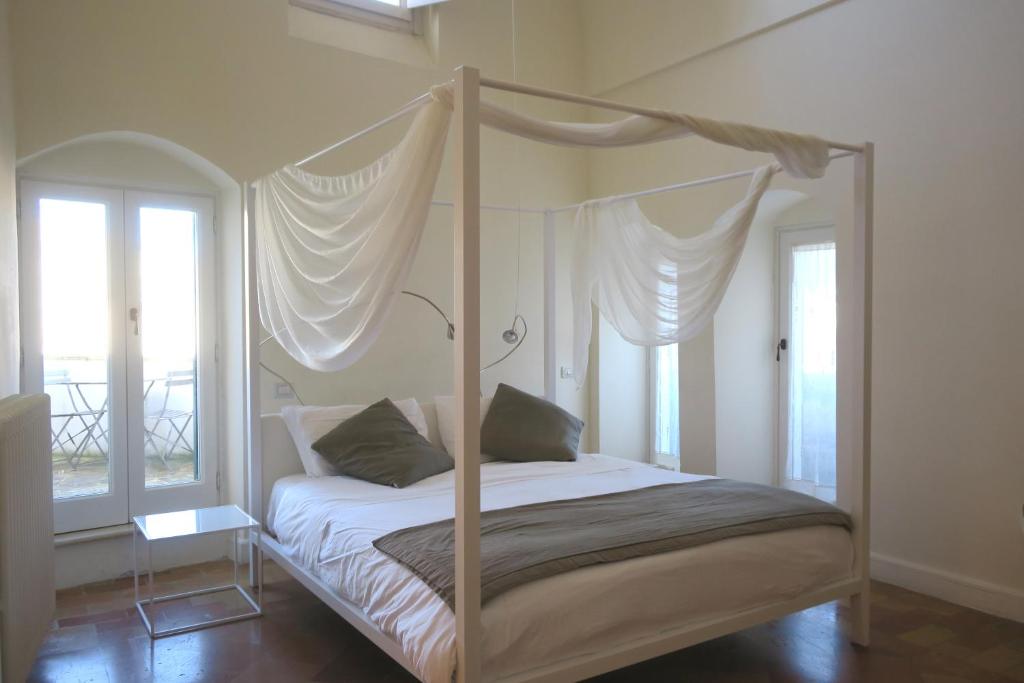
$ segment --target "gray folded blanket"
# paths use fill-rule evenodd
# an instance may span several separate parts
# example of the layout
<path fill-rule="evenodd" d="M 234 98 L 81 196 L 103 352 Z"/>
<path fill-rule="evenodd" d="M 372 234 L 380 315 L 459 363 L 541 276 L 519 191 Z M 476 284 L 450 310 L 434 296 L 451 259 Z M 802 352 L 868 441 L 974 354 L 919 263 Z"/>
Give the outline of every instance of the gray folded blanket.
<path fill-rule="evenodd" d="M 482 599 L 484 603 L 517 586 L 584 567 L 674 551 L 735 537 L 820 525 L 834 525 L 852 529 L 851 516 L 836 507 L 806 495 L 784 489 L 724 479 L 711 479 L 689 483 L 667 484 L 616 493 L 566 500 L 560 500 L 482 512 L 481 517 L 481 561 Z M 394 531 L 373 541 L 374 546 L 410 569 L 454 609 L 454 519 Z"/>

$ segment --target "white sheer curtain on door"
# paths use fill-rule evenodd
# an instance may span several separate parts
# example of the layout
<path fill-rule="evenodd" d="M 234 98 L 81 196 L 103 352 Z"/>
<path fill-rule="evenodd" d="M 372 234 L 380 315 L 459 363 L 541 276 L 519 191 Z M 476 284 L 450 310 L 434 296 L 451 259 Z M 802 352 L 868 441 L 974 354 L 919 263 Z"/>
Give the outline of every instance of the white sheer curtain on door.
<path fill-rule="evenodd" d="M 678 363 L 679 344 L 668 344 L 653 348 L 652 359 L 654 366 L 653 378 L 654 386 L 653 396 L 654 408 L 654 462 L 661 465 L 664 459 L 677 464 L 680 456 L 680 447 Z"/>
<path fill-rule="evenodd" d="M 791 316 L 789 347 L 789 401 L 788 448 L 786 471 L 789 479 L 807 492 L 826 497 L 834 496 L 836 481 L 836 250 L 834 242 L 794 246 L 792 253 Z"/>

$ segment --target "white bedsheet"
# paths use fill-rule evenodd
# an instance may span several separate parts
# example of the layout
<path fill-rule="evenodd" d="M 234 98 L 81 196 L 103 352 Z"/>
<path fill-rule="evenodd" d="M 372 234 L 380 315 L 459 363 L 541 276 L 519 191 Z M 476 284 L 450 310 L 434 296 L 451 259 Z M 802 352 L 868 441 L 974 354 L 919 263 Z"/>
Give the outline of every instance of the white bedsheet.
<path fill-rule="evenodd" d="M 694 548 L 578 570 L 518 587 L 490 601 L 482 610 L 484 678 L 491 680 L 691 622 L 720 616 L 791 597 L 852 575 L 853 549 L 848 531 L 839 527 L 822 526 L 730 539 Z M 454 517 L 453 471 L 398 490 L 343 477 L 310 478 L 297 474 L 276 481 L 268 510 L 268 527 L 294 559 L 363 610 L 376 625 L 399 644 L 426 683 L 450 683 L 455 664 L 454 614 L 434 592 L 404 567 L 372 546 L 372 541 L 390 531 Z M 665 471 L 644 464 L 598 455 L 581 455 L 576 463 L 487 463 L 482 466 L 482 509 L 487 510 L 545 501 L 589 496 L 673 482 L 689 482 L 707 478 Z"/>

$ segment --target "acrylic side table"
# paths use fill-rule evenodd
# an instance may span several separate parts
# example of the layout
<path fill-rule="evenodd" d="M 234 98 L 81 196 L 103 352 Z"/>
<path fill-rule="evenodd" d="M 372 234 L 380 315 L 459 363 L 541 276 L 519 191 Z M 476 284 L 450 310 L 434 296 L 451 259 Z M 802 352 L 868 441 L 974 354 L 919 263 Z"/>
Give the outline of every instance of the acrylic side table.
<path fill-rule="evenodd" d="M 151 638 L 158 638 L 191 631 L 212 626 L 256 617 L 262 615 L 262 571 L 257 571 L 256 599 L 239 583 L 238 547 L 238 531 L 247 531 L 255 536 L 255 543 L 258 547 L 260 530 L 259 525 L 254 519 L 235 505 L 223 506 L 137 516 L 133 517 L 133 576 L 136 607 Z M 164 540 L 230 532 L 232 536 L 233 583 L 163 596 L 154 596 L 152 549 L 154 543 Z M 161 630 L 155 629 L 155 618 L 151 620 L 145 609 L 157 603 L 224 591 L 237 590 L 253 610 L 244 613 Z M 139 533 L 145 539 L 147 557 L 149 598 L 140 600 L 139 589 L 138 554 L 136 547 L 136 538 Z M 249 536 L 249 543 L 254 544 L 253 535 Z"/>

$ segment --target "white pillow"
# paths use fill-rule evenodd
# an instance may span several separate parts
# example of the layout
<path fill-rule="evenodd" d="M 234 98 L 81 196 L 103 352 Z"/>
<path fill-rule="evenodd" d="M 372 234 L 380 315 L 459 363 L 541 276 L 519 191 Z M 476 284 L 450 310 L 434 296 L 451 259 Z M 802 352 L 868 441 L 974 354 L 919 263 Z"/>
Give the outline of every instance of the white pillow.
<path fill-rule="evenodd" d="M 341 405 L 328 407 L 314 406 L 285 406 L 281 408 L 281 415 L 294 442 L 307 476 L 314 477 L 333 476 L 337 474 L 333 466 L 312 448 L 312 444 L 325 435 L 341 422 L 352 417 L 368 407 L 367 405 Z M 393 402 L 396 406 L 423 437 L 428 438 L 428 430 L 425 416 L 416 399 L 411 398 Z"/>
<path fill-rule="evenodd" d="M 449 454 L 455 456 L 455 397 L 451 396 L 438 396 L 434 399 L 438 422 L 438 427 L 442 443 Z M 480 419 L 482 424 L 490 405 L 492 397 L 480 398 Z M 489 462 L 496 459 L 481 453 L 481 462 Z"/>

